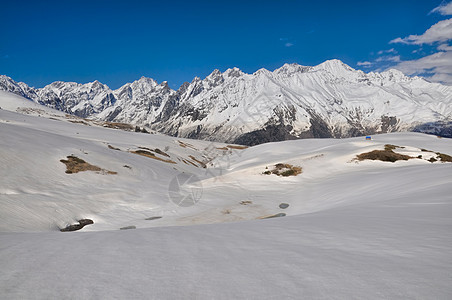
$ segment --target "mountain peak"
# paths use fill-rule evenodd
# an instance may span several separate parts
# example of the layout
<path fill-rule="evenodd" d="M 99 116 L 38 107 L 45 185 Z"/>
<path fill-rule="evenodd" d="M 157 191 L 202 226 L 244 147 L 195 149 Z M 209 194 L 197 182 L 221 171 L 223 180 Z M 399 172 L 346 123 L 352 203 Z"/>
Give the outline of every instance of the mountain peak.
<path fill-rule="evenodd" d="M 227 77 L 239 77 L 243 75 L 244 74 L 239 68 L 235 67 L 234 68 L 230 68 L 225 71 L 224 74 Z"/>
<path fill-rule="evenodd" d="M 276 74 L 291 74 L 299 72 L 304 73 L 302 72 L 306 72 L 312 69 L 312 67 L 307 66 L 303 66 L 299 64 L 295 63 L 286 63 L 281 67 L 279 68 L 274 71 Z"/>
<path fill-rule="evenodd" d="M 341 72 L 344 70 L 350 71 L 354 71 L 354 69 L 349 66 L 341 61 L 342 60 L 334 59 L 330 59 L 332 60 L 328 60 L 314 67 L 314 68 L 319 69 L 321 69 L 332 72 L 333 73 Z"/>

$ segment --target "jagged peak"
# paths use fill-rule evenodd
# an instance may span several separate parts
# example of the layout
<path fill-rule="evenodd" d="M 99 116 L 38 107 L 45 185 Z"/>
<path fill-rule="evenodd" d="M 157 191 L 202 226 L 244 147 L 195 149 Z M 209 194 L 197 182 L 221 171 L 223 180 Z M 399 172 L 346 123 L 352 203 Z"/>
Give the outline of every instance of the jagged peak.
<path fill-rule="evenodd" d="M 297 63 L 285 63 L 283 66 L 275 70 L 274 73 L 279 74 L 290 74 L 298 72 L 306 72 L 312 69 L 312 67 L 307 66 L 303 66 Z"/>
<path fill-rule="evenodd" d="M 413 79 L 413 77 L 406 76 L 404 73 L 399 70 L 390 68 L 392 69 L 389 69 L 379 73 L 377 71 L 376 73 L 372 72 L 368 74 L 369 76 L 387 80 L 387 81 L 396 82 L 405 81 Z"/>
<path fill-rule="evenodd" d="M 186 91 L 190 84 L 189 82 L 185 81 L 178 89 L 177 91 L 180 93 L 182 93 Z"/>
<path fill-rule="evenodd" d="M 106 85 L 102 83 L 97 80 L 93 81 L 93 82 L 86 84 L 92 88 L 108 89 L 108 85 L 107 87 Z"/>
<path fill-rule="evenodd" d="M 216 77 L 218 76 L 221 75 L 221 73 L 219 69 L 216 69 L 212 71 L 211 74 L 210 74 L 205 78 Z"/>
<path fill-rule="evenodd" d="M 0 75 L 0 79 L 11 81 L 14 81 L 12 78 L 6 75 Z"/>
<path fill-rule="evenodd" d="M 134 81 L 134 82 L 142 84 L 146 84 L 157 85 L 159 84 L 153 79 L 148 77 L 142 76 L 141 76 L 139 80 Z"/>
<path fill-rule="evenodd" d="M 228 68 L 224 73 L 225 76 L 228 77 L 239 77 L 243 75 L 244 75 L 244 71 L 243 73 L 239 68 L 236 67 L 232 67 L 234 68 Z"/>
<path fill-rule="evenodd" d="M 268 75 L 272 73 L 268 70 L 264 68 L 261 68 L 259 69 L 255 72 L 253 74 L 254 76 L 263 75 Z"/>
<path fill-rule="evenodd" d="M 167 88 L 169 88 L 168 81 L 162 81 L 159 85 L 159 86 Z"/>
<path fill-rule="evenodd" d="M 200 78 L 201 77 L 195 76 L 191 82 L 190 84 L 192 84 L 197 83 L 202 81 L 202 79 Z"/>

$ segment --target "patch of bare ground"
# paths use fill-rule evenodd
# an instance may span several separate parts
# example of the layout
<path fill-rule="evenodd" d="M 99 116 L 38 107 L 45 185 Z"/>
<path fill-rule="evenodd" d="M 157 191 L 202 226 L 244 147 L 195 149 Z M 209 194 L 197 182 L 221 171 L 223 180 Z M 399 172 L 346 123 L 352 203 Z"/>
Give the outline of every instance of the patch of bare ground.
<path fill-rule="evenodd" d="M 69 122 L 77 124 L 82 124 L 87 126 L 91 126 L 90 124 L 82 120 L 68 120 Z"/>
<path fill-rule="evenodd" d="M 248 148 L 248 146 L 236 145 L 227 145 L 226 147 L 230 149 L 243 150 Z"/>
<path fill-rule="evenodd" d="M 287 215 L 284 213 L 276 213 L 278 214 L 264 216 L 260 217 L 257 218 L 260 219 L 267 219 L 279 217 L 283 217 Z"/>
<path fill-rule="evenodd" d="M 436 152 L 422 148 L 420 150 L 423 152 L 427 152 L 434 153 L 438 156 L 435 158 L 436 157 L 432 157 L 426 161 L 432 162 L 432 163 L 437 161 L 446 162 L 452 162 L 452 156 L 450 156 L 450 155 L 438 152 Z"/>
<path fill-rule="evenodd" d="M 398 148 L 402 149 L 406 148 L 402 146 L 398 146 L 390 144 L 386 144 L 384 147 L 384 150 L 389 151 L 391 151 L 396 149 Z"/>
<path fill-rule="evenodd" d="M 133 131 L 135 128 L 131 125 L 126 123 L 112 122 L 104 122 L 103 124 L 103 128 L 104 127 L 115 129 L 118 129 L 128 131 Z"/>
<path fill-rule="evenodd" d="M 394 162 L 400 160 L 407 160 L 415 158 L 413 157 L 397 153 L 393 151 L 395 149 L 400 147 L 392 145 L 386 144 L 384 150 L 374 150 L 370 152 L 364 153 L 357 155 L 356 159 L 359 161 L 368 160 L 378 160 L 386 162 Z"/>
<path fill-rule="evenodd" d="M 170 157 L 170 155 L 169 155 L 163 151 L 158 148 L 153 149 L 146 147 L 139 147 L 137 148 L 142 149 L 157 153 L 158 154 L 168 157 Z"/>
<path fill-rule="evenodd" d="M 274 174 L 274 175 L 286 177 L 291 176 L 296 176 L 302 173 L 302 168 L 298 166 L 294 166 L 290 164 L 281 163 L 277 163 L 272 170 L 267 170 L 263 172 L 263 174 L 268 175 Z"/>
<path fill-rule="evenodd" d="M 250 200 L 244 200 L 239 203 L 242 205 L 249 205 L 254 203 Z"/>
<path fill-rule="evenodd" d="M 120 151 L 122 150 L 118 148 L 111 145 L 108 145 L 108 148 L 114 150 Z"/>
<path fill-rule="evenodd" d="M 113 175 L 117 174 L 117 172 L 111 171 L 106 170 L 94 165 L 92 165 L 82 159 L 79 158 L 71 155 L 72 156 L 67 156 L 67 160 L 62 159 L 59 161 L 65 164 L 67 169 L 66 172 L 67 174 L 71 174 L 80 172 L 85 171 L 92 171 L 96 172 L 100 174 L 104 174 Z"/>
<path fill-rule="evenodd" d="M 149 151 L 143 150 L 138 150 L 134 151 L 130 151 L 131 153 L 136 154 L 150 158 L 164 162 L 174 164 L 176 164 L 176 162 L 172 160 L 166 159 L 165 159 L 158 157 L 153 153 Z"/>
<path fill-rule="evenodd" d="M 189 160 L 182 159 L 182 160 L 185 164 L 194 166 L 195 167 L 199 167 L 199 166 Z"/>
<path fill-rule="evenodd" d="M 190 148 L 194 150 L 197 150 L 194 146 L 188 143 L 185 143 L 179 140 L 178 139 L 179 146 L 183 147 L 184 148 Z"/>
<path fill-rule="evenodd" d="M 452 162 L 452 156 L 442 153 L 438 152 L 436 153 L 437 155 L 437 160 L 441 161 L 442 162 Z"/>
<path fill-rule="evenodd" d="M 153 152 L 157 152 L 155 153 L 168 157 L 170 157 L 170 155 L 169 155 L 163 151 L 157 148 L 153 150 L 155 151 Z"/>
<path fill-rule="evenodd" d="M 192 155 L 189 155 L 189 159 L 190 158 L 197 163 L 203 168 L 206 168 L 207 167 L 206 163 L 203 162 L 197 159 Z"/>
<path fill-rule="evenodd" d="M 419 159 L 423 159 L 423 155 L 419 155 L 416 157 L 409 156 L 394 152 L 393 150 L 400 148 L 402 149 L 406 147 L 386 144 L 383 150 L 375 150 L 370 152 L 359 154 L 355 159 L 359 161 L 366 160 L 377 160 L 390 162 L 394 162 L 400 160 L 407 160 L 416 158 Z M 424 159 L 432 163 L 439 161 L 444 162 L 452 162 L 452 156 L 443 153 L 431 151 L 423 148 L 418 150 L 429 153 L 436 154 L 436 157 L 432 156 Z"/>
<path fill-rule="evenodd" d="M 82 219 L 78 221 L 78 224 L 69 225 L 64 228 L 60 229 L 61 232 L 67 232 L 76 231 L 81 229 L 87 225 L 95 224 L 94 223 L 94 221 L 90 219 Z"/>
<path fill-rule="evenodd" d="M 36 108 L 22 107 L 18 107 L 16 110 L 17 112 L 27 114 L 45 114 L 45 111 L 41 109 Z"/>

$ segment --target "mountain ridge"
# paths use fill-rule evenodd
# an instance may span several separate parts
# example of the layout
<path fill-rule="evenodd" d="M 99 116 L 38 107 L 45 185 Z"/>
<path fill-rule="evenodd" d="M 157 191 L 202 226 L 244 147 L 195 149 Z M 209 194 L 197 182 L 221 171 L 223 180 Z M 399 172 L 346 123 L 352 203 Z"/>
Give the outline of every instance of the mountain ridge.
<path fill-rule="evenodd" d="M 394 69 L 379 73 L 356 70 L 334 58 L 315 66 L 303 66 L 295 63 L 285 64 L 272 72 L 262 68 L 249 75 L 236 68 L 229 68 L 223 73 L 216 69 L 203 79 L 196 77 L 189 83 L 185 82 L 176 90 L 171 89 L 166 81 L 159 83 L 151 78 L 144 77 L 113 90 L 98 81 L 84 84 L 57 81 L 39 89 L 34 89 L 23 83 L 17 83 L 5 75 L 0 75 L 0 89 L 15 93 L 41 104 L 82 117 L 114 122 L 123 122 L 143 126 L 174 136 L 253 145 L 265 142 L 302 138 L 333 137 L 338 138 L 397 131 L 420 131 L 452 137 L 452 87 L 429 82 L 420 77 L 409 77 Z"/>

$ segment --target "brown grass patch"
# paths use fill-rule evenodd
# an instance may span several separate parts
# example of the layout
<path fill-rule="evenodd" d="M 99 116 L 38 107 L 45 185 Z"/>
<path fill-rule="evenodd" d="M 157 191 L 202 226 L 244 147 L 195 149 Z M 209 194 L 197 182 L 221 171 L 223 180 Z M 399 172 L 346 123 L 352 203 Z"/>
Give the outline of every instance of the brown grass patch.
<path fill-rule="evenodd" d="M 286 177 L 291 176 L 296 176 L 302 173 L 302 168 L 298 166 L 294 166 L 290 164 L 280 163 L 279 163 L 275 165 L 273 170 L 268 170 L 264 172 L 263 173 L 263 174 L 268 175 L 274 174 L 274 175 Z"/>
<path fill-rule="evenodd" d="M 157 148 L 153 151 L 156 152 L 158 154 L 168 157 L 169 157 L 171 156 L 161 150 Z"/>
<path fill-rule="evenodd" d="M 136 154 L 150 158 L 164 162 L 173 164 L 177 164 L 175 161 L 167 159 L 163 159 L 157 156 L 151 152 L 143 150 L 138 150 L 134 151 L 130 151 L 130 153 Z"/>
<path fill-rule="evenodd" d="M 179 140 L 178 141 L 179 145 L 184 148 L 188 148 L 187 147 L 192 149 L 197 150 L 194 146 L 188 143 L 185 143 Z"/>
<path fill-rule="evenodd" d="M 407 160 L 415 158 L 413 157 L 393 152 L 393 150 L 400 147 L 392 145 L 387 144 L 386 146 L 385 144 L 385 150 L 375 150 L 370 152 L 359 154 L 356 159 L 360 161 L 367 160 L 378 160 L 386 162 L 394 162 L 400 160 Z"/>
<path fill-rule="evenodd" d="M 62 159 L 59 161 L 65 164 L 67 169 L 66 172 L 67 174 L 71 174 L 80 172 L 85 171 L 92 171 L 103 174 L 108 174 L 112 175 L 117 174 L 117 172 L 109 171 L 88 163 L 82 159 L 79 158 L 71 155 L 72 156 L 67 156 L 67 160 Z"/>
<path fill-rule="evenodd" d="M 195 166 L 193 167 L 197 167 L 199 166 L 189 160 L 182 159 L 182 160 L 185 164 Z"/>
<path fill-rule="evenodd" d="M 438 152 L 436 154 L 438 155 L 437 158 L 438 159 L 442 162 L 452 162 L 452 156 L 442 153 Z"/>
<path fill-rule="evenodd" d="M 227 145 L 227 148 L 239 150 L 243 150 L 248 148 L 248 146 L 234 145 Z"/>
<path fill-rule="evenodd" d="M 193 155 L 189 155 L 190 158 L 197 163 L 203 168 L 206 168 L 207 166 L 204 162 L 197 160 Z"/>
<path fill-rule="evenodd" d="M 106 127 L 114 129 L 119 129 L 129 131 L 133 131 L 135 128 L 131 125 L 126 123 L 112 122 L 105 122 L 104 121 L 103 126 Z"/>
<path fill-rule="evenodd" d="M 230 149 L 227 147 L 216 147 L 216 149 L 221 150 L 225 150 L 226 151 Z"/>
<path fill-rule="evenodd" d="M 364 160 L 377 160 L 389 162 L 394 162 L 400 160 L 408 160 L 414 158 L 409 156 L 396 153 L 391 150 L 392 151 L 384 150 L 376 150 L 366 153 L 358 154 L 357 159 L 361 161 Z"/>

